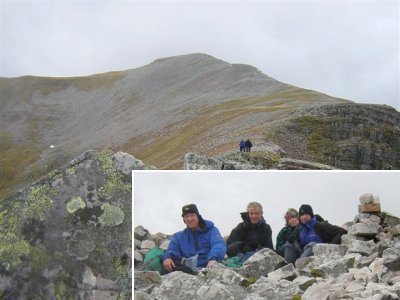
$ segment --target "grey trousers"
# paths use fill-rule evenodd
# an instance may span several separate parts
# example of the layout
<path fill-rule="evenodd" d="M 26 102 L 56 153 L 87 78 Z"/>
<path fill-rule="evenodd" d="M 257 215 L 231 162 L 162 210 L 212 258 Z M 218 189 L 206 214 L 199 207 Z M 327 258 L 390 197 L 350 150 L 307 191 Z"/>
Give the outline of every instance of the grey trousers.
<path fill-rule="evenodd" d="M 292 263 L 294 264 L 297 259 L 306 257 L 314 255 L 313 254 L 312 248 L 316 243 L 315 242 L 311 242 L 308 244 L 302 249 L 301 248 L 297 241 L 296 241 L 293 243 L 286 242 L 285 247 L 284 257 L 286 262 L 288 263 Z"/>

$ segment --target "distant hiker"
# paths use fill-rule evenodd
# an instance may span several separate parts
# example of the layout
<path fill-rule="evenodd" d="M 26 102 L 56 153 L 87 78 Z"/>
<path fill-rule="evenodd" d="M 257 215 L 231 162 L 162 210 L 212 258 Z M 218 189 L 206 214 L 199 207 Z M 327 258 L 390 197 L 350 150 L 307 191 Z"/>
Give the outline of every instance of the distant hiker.
<path fill-rule="evenodd" d="M 197 274 L 199 268 L 211 266 L 215 261 L 223 261 L 226 250 L 226 244 L 219 231 L 210 220 L 204 220 L 199 213 L 197 206 L 193 203 L 182 207 L 182 216 L 187 228 L 174 234 L 166 251 L 162 258 L 164 268 L 167 272 L 182 271 L 191 274 Z"/>
<path fill-rule="evenodd" d="M 340 244 L 341 242 L 341 236 L 347 233 L 347 231 L 341 227 L 331 224 L 323 220 L 319 215 L 314 215 L 313 210 L 311 206 L 303 203 L 299 210 L 299 218 L 302 228 L 299 234 L 299 243 L 301 248 L 301 252 L 300 257 L 307 257 L 313 255 L 313 249 L 312 249 L 315 244 L 321 243 Z M 292 248 L 292 256 L 295 257 L 297 253 L 297 249 Z"/>
<path fill-rule="evenodd" d="M 294 263 L 300 254 L 301 248 L 299 244 L 299 233 L 303 227 L 299 223 L 298 214 L 297 210 L 291 207 L 285 214 L 284 216 L 286 224 L 284 228 L 281 229 L 277 236 L 276 248 L 276 252 L 283 257 L 284 257 L 286 262 L 290 263 Z M 296 250 L 294 254 L 294 250 Z"/>
<path fill-rule="evenodd" d="M 252 252 L 257 251 L 263 248 L 268 248 L 273 249 L 272 238 L 272 231 L 270 226 L 268 225 L 263 217 L 263 209 L 261 204 L 257 202 L 250 202 L 247 207 L 247 211 L 240 214 L 244 222 L 238 224 L 231 232 L 226 243 L 228 244 L 227 255 L 231 257 L 248 252 Z"/>
<path fill-rule="evenodd" d="M 250 152 L 252 145 L 252 143 L 248 138 L 245 142 L 245 150 L 246 152 Z"/>
<path fill-rule="evenodd" d="M 245 141 L 243 140 L 241 140 L 239 144 L 240 152 L 245 151 Z"/>

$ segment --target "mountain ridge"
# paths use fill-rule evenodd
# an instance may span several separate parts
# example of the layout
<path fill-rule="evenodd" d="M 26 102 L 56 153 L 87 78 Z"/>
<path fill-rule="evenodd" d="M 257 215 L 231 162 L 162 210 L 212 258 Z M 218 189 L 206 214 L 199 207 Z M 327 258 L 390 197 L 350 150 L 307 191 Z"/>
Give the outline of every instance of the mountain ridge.
<path fill-rule="evenodd" d="M 260 72 L 257 68 L 246 65 L 228 63 L 205 54 L 190 54 L 159 59 L 139 68 L 78 77 L 36 77 L 0 78 L 0 129 L 0 152 L 3 168 L 0 176 L 6 179 L 0 187 L 0 198 L 47 173 L 88 149 L 110 149 L 129 153 L 149 164 L 162 169 L 182 169 L 184 155 L 190 151 L 206 155 L 214 155 L 235 149 L 239 139 L 250 138 L 256 143 L 265 141 L 264 131 L 272 121 L 276 121 L 304 108 L 336 103 L 351 103 L 351 101 L 333 97 L 311 90 L 307 90 L 280 82 Z"/>

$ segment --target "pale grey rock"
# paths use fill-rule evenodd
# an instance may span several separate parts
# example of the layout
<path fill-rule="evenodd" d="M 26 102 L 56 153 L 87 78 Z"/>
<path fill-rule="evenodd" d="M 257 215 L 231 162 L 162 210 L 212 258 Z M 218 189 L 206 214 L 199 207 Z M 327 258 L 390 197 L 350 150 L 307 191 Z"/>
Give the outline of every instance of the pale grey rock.
<path fill-rule="evenodd" d="M 383 251 L 383 257 L 382 255 L 383 261 L 383 265 L 391 271 L 400 271 L 400 247 L 392 247 L 394 248 L 390 248 Z"/>
<path fill-rule="evenodd" d="M 299 276 L 293 280 L 293 284 L 296 284 L 300 289 L 304 291 L 309 287 L 315 283 L 317 283 L 316 282 L 315 278 L 311 278 L 306 276 Z"/>
<path fill-rule="evenodd" d="M 286 299 L 292 299 L 294 295 L 300 295 L 302 292 L 298 285 L 284 279 L 279 281 L 275 280 L 265 277 L 260 277 L 255 284 L 251 285 L 250 288 L 251 296 L 245 299 L 251 300 L 254 296 L 254 299 L 259 299 L 260 296 L 262 300 L 263 299 L 279 300 Z"/>
<path fill-rule="evenodd" d="M 381 217 L 377 215 L 365 213 L 358 213 L 360 214 L 356 215 L 354 219 L 354 223 L 363 223 L 367 224 L 372 223 L 380 224 L 381 222 Z"/>
<path fill-rule="evenodd" d="M 163 281 L 163 279 L 160 274 L 156 271 L 135 271 L 134 274 L 134 285 L 135 291 L 142 291 L 146 293 L 150 293 L 155 287 L 160 285 Z"/>
<path fill-rule="evenodd" d="M 344 245 L 330 244 L 320 243 L 322 244 L 318 244 L 314 245 L 313 250 L 315 256 L 320 256 L 318 255 L 327 256 L 331 254 L 336 253 L 337 253 L 343 256 L 347 252 L 348 248 L 348 246 Z"/>
<path fill-rule="evenodd" d="M 134 262 L 140 262 L 140 263 L 144 261 L 144 257 L 142 253 L 139 251 L 135 250 L 134 253 Z"/>
<path fill-rule="evenodd" d="M 346 273 L 349 271 L 348 270 L 347 266 L 343 263 L 335 260 L 331 260 L 331 261 L 325 263 L 314 269 L 319 270 L 321 270 L 327 274 L 332 277 L 337 277 L 344 273 Z"/>
<path fill-rule="evenodd" d="M 390 232 L 392 236 L 396 236 L 400 235 L 400 224 L 398 224 L 395 226 L 390 228 L 389 231 Z"/>
<path fill-rule="evenodd" d="M 134 158 L 133 156 L 123 152 L 118 152 L 112 156 L 113 160 L 114 160 L 114 164 L 118 170 L 120 170 L 123 174 L 127 175 L 131 175 L 132 170 L 146 170 L 150 168 L 146 165 L 140 160 Z"/>
<path fill-rule="evenodd" d="M 225 163 L 221 160 L 205 156 L 192 153 L 187 153 L 184 157 L 184 169 L 187 170 L 217 170 L 230 169 L 230 170 L 234 169 L 233 166 L 229 165 L 225 165 Z"/>
<path fill-rule="evenodd" d="M 140 241 L 136 239 L 134 239 L 134 249 L 140 249 L 141 241 Z"/>
<path fill-rule="evenodd" d="M 198 278 L 207 284 L 208 282 L 217 280 L 219 282 L 230 285 L 240 285 L 245 279 L 245 278 L 236 272 L 229 268 L 227 268 L 221 264 L 217 263 L 214 264 L 214 265 L 209 268 L 203 268 L 199 274 L 198 273 Z"/>
<path fill-rule="evenodd" d="M 346 288 L 346 291 L 349 293 L 361 292 L 365 290 L 365 285 L 362 284 L 357 282 L 352 282 L 348 284 Z"/>
<path fill-rule="evenodd" d="M 281 158 L 277 167 L 277 169 L 282 170 L 334 170 L 335 168 L 331 166 L 324 164 L 302 160 L 289 158 Z"/>
<path fill-rule="evenodd" d="M 348 253 L 360 253 L 361 255 L 368 256 L 372 255 L 374 252 L 378 252 L 378 245 L 375 244 L 373 240 L 368 241 L 354 240 L 350 246 L 348 250 Z"/>
<path fill-rule="evenodd" d="M 167 274 L 162 277 L 162 283 L 154 288 L 150 294 L 151 297 L 158 299 L 168 300 L 183 299 L 201 299 L 197 294 L 198 289 L 203 285 L 197 280 L 197 276 L 190 275 L 179 271 L 175 271 Z M 136 280 L 135 285 L 136 287 Z"/>
<path fill-rule="evenodd" d="M 293 264 L 289 264 L 269 273 L 268 274 L 268 278 L 279 281 L 280 280 L 284 279 L 290 281 L 291 281 L 297 277 L 298 276 Z"/>
<path fill-rule="evenodd" d="M 379 224 L 372 222 L 367 223 L 369 224 L 361 223 L 357 223 L 353 225 L 348 228 L 348 234 L 350 234 L 361 237 L 372 238 L 376 236 L 382 228 Z"/>
<path fill-rule="evenodd" d="M 198 299 L 207 300 L 221 299 L 222 300 L 242 300 L 247 294 L 244 288 L 235 285 L 231 286 L 217 281 L 213 281 L 209 286 L 203 286 L 198 289 L 197 293 Z"/>
<path fill-rule="evenodd" d="M 140 225 L 136 227 L 135 226 L 134 233 L 134 238 L 140 241 L 141 241 L 145 239 L 149 236 L 149 231 L 142 226 Z"/>
<path fill-rule="evenodd" d="M 266 276 L 270 272 L 274 270 L 278 267 L 283 264 L 283 258 L 274 251 L 267 248 L 265 248 L 258 251 L 247 260 L 246 260 L 241 268 L 237 269 L 237 272 L 246 277 L 254 277 L 258 278 L 262 276 Z"/>
<path fill-rule="evenodd" d="M 366 204 L 373 203 L 374 199 L 374 198 L 373 194 L 367 193 L 362 195 L 359 198 L 360 203 L 362 204 Z"/>
<path fill-rule="evenodd" d="M 295 265 L 296 269 L 297 269 L 301 270 L 306 268 L 308 265 L 314 261 L 314 257 L 312 256 L 310 257 L 300 258 L 296 260 Z"/>
<path fill-rule="evenodd" d="M 150 240 L 143 240 L 141 243 L 141 249 L 149 249 L 149 250 L 153 248 L 154 247 L 156 247 L 156 243 L 154 241 Z"/>
<path fill-rule="evenodd" d="M 318 284 L 313 284 L 312 286 L 307 289 L 304 293 L 301 298 L 303 300 L 332 300 L 336 298 L 329 292 L 319 287 Z"/>

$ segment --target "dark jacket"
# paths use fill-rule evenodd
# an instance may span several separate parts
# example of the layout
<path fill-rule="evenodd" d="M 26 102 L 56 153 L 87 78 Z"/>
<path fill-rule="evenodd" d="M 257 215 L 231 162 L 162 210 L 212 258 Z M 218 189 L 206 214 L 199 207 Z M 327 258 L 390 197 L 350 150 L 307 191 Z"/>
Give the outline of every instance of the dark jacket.
<path fill-rule="evenodd" d="M 247 211 L 240 214 L 244 222 L 238 224 L 231 232 L 228 238 L 227 242 L 228 246 L 235 242 L 244 242 L 244 245 L 248 246 L 251 250 L 256 251 L 263 248 L 269 248 L 273 250 L 272 237 L 272 231 L 270 226 L 263 219 L 257 224 L 251 224 Z"/>
<path fill-rule="evenodd" d="M 347 231 L 341 227 L 331 224 L 326 221 L 320 221 L 315 217 L 307 224 L 302 224 L 302 231 L 300 232 L 301 244 L 303 247 L 306 243 L 304 241 L 307 237 L 307 236 L 311 228 L 315 232 L 324 243 L 337 244 L 341 244 L 341 236 L 348 233 Z"/>
<path fill-rule="evenodd" d="M 168 258 L 175 260 L 180 260 L 183 258 L 187 258 L 198 255 L 197 267 L 205 267 L 209 260 L 222 261 L 226 252 L 226 244 L 219 231 L 211 221 L 203 220 L 205 225 L 197 231 L 192 231 L 189 227 L 183 230 L 174 234 L 166 251 L 162 258 L 163 261 Z"/>
<path fill-rule="evenodd" d="M 299 223 L 296 227 L 291 227 L 287 225 L 283 228 L 280 231 L 277 236 L 276 249 L 277 253 L 281 255 L 284 255 L 285 247 L 285 243 L 288 241 L 292 243 L 299 240 L 299 233 L 302 229 L 302 227 Z"/>

